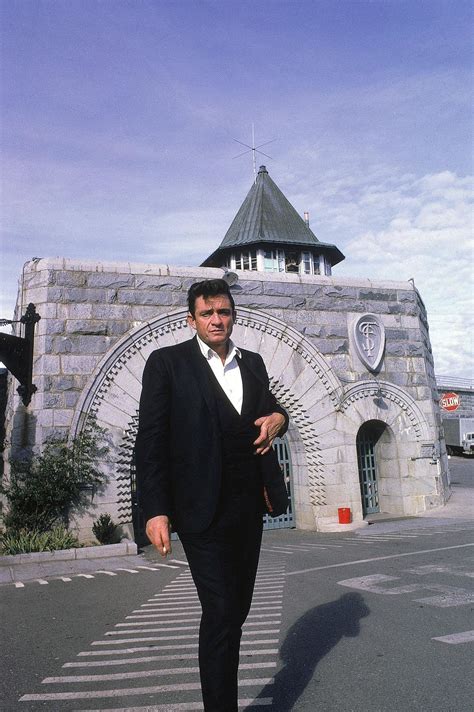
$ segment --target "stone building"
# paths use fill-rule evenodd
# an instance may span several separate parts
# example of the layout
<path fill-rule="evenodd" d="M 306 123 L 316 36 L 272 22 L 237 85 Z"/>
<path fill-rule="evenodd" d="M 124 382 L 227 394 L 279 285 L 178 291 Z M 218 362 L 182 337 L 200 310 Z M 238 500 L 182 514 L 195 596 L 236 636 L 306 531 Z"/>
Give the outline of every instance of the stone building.
<path fill-rule="evenodd" d="M 51 434 L 76 435 L 92 415 L 106 430 L 111 452 L 102 465 L 110 480 L 104 492 L 92 499 L 89 513 L 76 523 L 85 537 L 98 513 L 107 512 L 131 532 L 134 497 L 133 447 L 137 426 L 137 413 L 143 367 L 152 350 L 188 339 L 192 334 L 186 323 L 186 292 L 192 281 L 227 275 L 238 309 L 234 335 L 237 345 L 260 352 L 267 366 L 273 391 L 290 414 L 289 431 L 277 448 L 291 494 L 291 508 L 279 524 L 308 529 L 330 530 L 337 521 L 338 507 L 351 507 L 354 524 L 361 525 L 373 511 L 405 516 L 444 504 L 448 494 L 446 454 L 440 438 L 440 419 L 426 314 L 421 297 L 411 282 L 384 282 L 333 277 L 331 268 L 344 258 L 336 246 L 320 242 L 262 168 L 257 179 L 218 249 L 199 267 L 85 261 L 65 258 L 37 259 L 25 264 L 18 305 L 33 302 L 42 318 L 37 327 L 33 379 L 38 389 L 26 409 L 11 386 L 6 419 L 7 438 L 16 446 L 40 447 Z"/>

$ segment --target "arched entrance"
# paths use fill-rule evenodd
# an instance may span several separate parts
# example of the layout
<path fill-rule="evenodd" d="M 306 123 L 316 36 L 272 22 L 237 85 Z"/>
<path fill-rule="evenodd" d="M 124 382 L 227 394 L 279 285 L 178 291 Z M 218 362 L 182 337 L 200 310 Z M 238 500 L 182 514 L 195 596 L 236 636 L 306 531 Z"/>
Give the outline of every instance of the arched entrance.
<path fill-rule="evenodd" d="M 380 512 L 379 479 L 378 471 L 379 465 L 377 455 L 377 444 L 386 428 L 385 423 L 375 420 L 364 423 L 358 431 L 356 440 L 357 456 L 363 515 Z"/>
<path fill-rule="evenodd" d="M 317 515 L 325 511 L 327 504 L 326 469 L 321 448 L 320 433 L 332 432 L 335 447 L 342 442 L 342 435 L 335 431 L 335 410 L 340 402 L 343 389 L 329 364 L 309 340 L 292 327 L 264 312 L 240 307 L 234 331 L 236 343 L 261 354 L 267 366 L 272 390 L 290 416 L 290 426 L 287 436 L 287 451 L 291 450 L 293 505 L 286 521 L 279 526 L 291 526 L 294 522 L 299 528 L 315 529 Z M 143 369 L 147 358 L 154 349 L 179 343 L 193 335 L 186 322 L 186 309 L 158 316 L 126 335 L 108 352 L 97 366 L 79 401 L 71 431 L 80 432 L 89 417 L 94 417 L 99 425 L 106 430 L 110 453 L 100 465 L 109 478 L 107 490 L 95 509 L 95 517 L 100 508 L 112 514 L 125 531 L 132 535 L 132 519 L 135 524 L 134 483 L 131 479 L 131 466 L 138 419 L 137 415 Z M 282 452 L 284 467 L 289 467 L 289 455 Z M 85 515 L 82 520 L 84 528 L 88 525 Z"/>

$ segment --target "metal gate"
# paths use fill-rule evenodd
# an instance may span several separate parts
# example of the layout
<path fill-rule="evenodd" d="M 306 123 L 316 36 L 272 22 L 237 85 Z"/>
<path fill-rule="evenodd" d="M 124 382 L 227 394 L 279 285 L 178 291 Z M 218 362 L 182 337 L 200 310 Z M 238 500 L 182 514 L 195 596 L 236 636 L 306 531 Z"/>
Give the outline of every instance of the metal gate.
<path fill-rule="evenodd" d="M 380 512 L 378 490 L 376 453 L 375 450 L 376 443 L 380 436 L 382 430 L 370 423 L 366 423 L 360 428 L 356 442 L 360 485 L 361 491 L 363 513 L 368 514 Z"/>
<path fill-rule="evenodd" d="M 277 454 L 278 460 L 283 472 L 288 493 L 288 508 L 285 514 L 273 518 L 268 515 L 264 515 L 264 529 L 289 528 L 294 527 L 294 520 L 292 500 L 291 481 L 291 476 L 292 472 L 290 454 L 286 437 L 281 438 L 275 438 L 273 446 Z"/>

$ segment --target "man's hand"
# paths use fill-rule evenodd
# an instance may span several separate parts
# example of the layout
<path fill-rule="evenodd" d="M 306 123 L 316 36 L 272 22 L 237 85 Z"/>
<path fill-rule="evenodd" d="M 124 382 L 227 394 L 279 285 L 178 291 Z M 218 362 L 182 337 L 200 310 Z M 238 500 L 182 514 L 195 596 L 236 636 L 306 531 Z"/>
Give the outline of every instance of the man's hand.
<path fill-rule="evenodd" d="M 259 436 L 253 443 L 256 447 L 256 454 L 262 455 L 267 453 L 271 448 L 274 439 L 285 423 L 285 418 L 281 413 L 275 412 L 259 418 L 253 423 L 260 428 L 260 432 Z"/>
<path fill-rule="evenodd" d="M 171 553 L 170 534 L 170 524 L 168 516 L 164 515 L 159 515 L 148 520 L 146 524 L 146 534 L 151 542 L 158 550 L 162 557 L 165 557 Z"/>

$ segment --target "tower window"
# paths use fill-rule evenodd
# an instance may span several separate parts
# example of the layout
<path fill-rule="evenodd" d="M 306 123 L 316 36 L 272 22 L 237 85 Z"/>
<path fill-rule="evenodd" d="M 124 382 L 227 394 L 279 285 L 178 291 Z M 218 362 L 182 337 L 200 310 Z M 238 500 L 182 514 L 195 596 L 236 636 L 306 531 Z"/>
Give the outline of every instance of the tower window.
<path fill-rule="evenodd" d="M 295 252 L 287 252 L 285 256 L 285 271 L 291 273 L 299 273 L 299 254 Z"/>
<path fill-rule="evenodd" d="M 320 275 L 320 270 L 319 255 L 316 255 L 309 252 L 302 252 L 302 272 L 305 274 L 316 275 Z"/>
<path fill-rule="evenodd" d="M 265 271 L 281 272 L 285 272 L 285 255 L 283 250 L 264 250 L 264 267 Z"/>
<path fill-rule="evenodd" d="M 249 251 L 243 251 L 239 253 L 232 255 L 232 261 L 236 264 L 231 267 L 235 269 L 246 270 L 250 270 L 257 271 L 257 254 L 255 250 L 251 250 Z"/>

